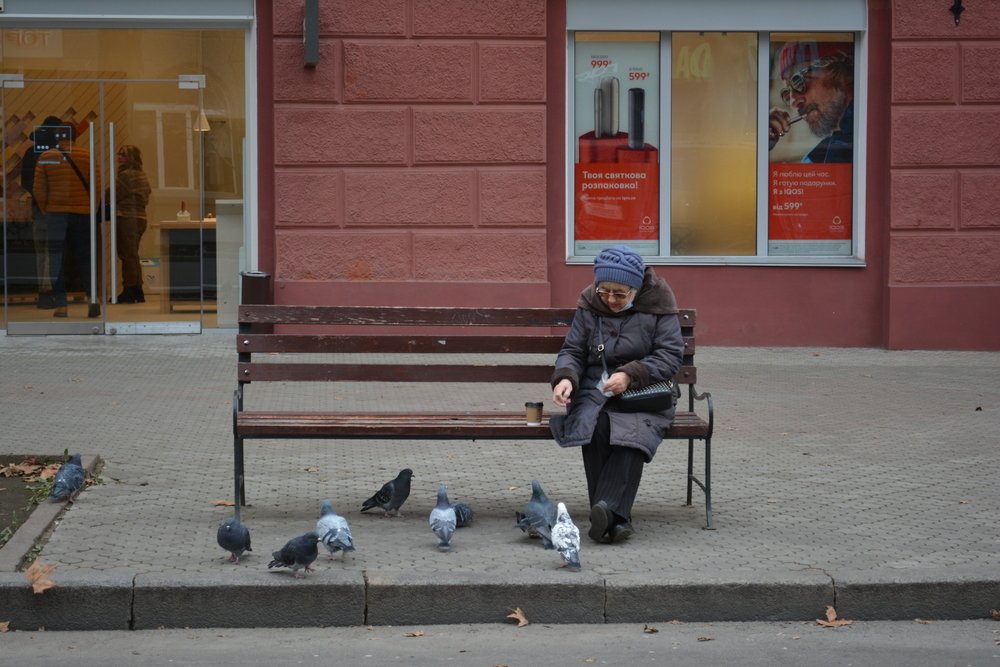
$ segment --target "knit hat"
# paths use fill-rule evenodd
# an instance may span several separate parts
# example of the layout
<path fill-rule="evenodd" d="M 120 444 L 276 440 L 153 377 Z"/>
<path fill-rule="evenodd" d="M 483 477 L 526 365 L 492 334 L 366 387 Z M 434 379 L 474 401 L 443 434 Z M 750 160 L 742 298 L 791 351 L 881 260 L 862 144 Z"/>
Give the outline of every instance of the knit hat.
<path fill-rule="evenodd" d="M 799 68 L 807 64 L 821 59 L 838 57 L 848 59 L 852 57 L 852 44 L 836 42 L 795 41 L 785 43 L 778 53 L 777 58 L 781 78 L 787 78 L 794 68 Z"/>
<path fill-rule="evenodd" d="M 643 260 L 633 249 L 625 245 L 619 245 L 602 250 L 595 258 L 594 265 L 594 270 L 596 282 L 612 282 L 626 285 L 635 289 L 640 288 L 643 282 L 645 267 Z"/>

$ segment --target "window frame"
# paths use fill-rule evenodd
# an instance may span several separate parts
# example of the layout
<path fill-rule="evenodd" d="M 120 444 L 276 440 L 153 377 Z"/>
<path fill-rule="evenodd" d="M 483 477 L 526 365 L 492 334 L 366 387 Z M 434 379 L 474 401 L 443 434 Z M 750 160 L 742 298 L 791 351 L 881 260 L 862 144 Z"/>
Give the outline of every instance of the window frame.
<path fill-rule="evenodd" d="M 821 3 L 814 7 L 790 0 L 757 0 L 735 6 L 726 0 L 671 0 L 668 12 L 659 0 L 627 0 L 613 5 L 595 0 L 567 0 L 565 153 L 565 255 L 567 264 L 590 264 L 594 256 L 575 254 L 575 99 L 575 37 L 577 32 L 660 32 L 660 65 L 659 127 L 670 128 L 672 76 L 672 35 L 676 32 L 704 31 L 757 32 L 757 103 L 758 123 L 756 171 L 756 254 L 735 256 L 716 255 L 670 256 L 671 136 L 666 128 L 660 131 L 660 206 L 659 255 L 643 255 L 647 263 L 655 265 L 725 265 L 866 267 L 865 218 L 867 166 L 867 71 L 868 57 L 866 0 L 854 0 L 844 3 Z M 854 151 L 852 177 L 852 255 L 768 255 L 768 177 L 767 122 L 769 103 L 771 34 L 790 32 L 816 34 L 853 33 L 855 58 L 854 101 Z"/>

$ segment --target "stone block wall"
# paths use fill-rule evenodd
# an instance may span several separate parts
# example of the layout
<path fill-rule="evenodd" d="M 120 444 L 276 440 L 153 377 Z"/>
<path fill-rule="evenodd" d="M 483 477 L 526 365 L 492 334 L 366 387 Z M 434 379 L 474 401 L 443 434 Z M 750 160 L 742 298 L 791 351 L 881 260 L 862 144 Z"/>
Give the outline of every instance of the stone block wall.
<path fill-rule="evenodd" d="M 956 347 L 955 329 L 968 333 L 969 347 L 989 348 L 990 338 L 1000 347 L 1000 318 L 1000 216 L 1000 66 L 1000 2 L 968 2 L 957 26 L 947 4 L 936 0 L 894 0 L 892 8 L 892 63 L 889 214 L 888 323 L 888 347 Z M 929 332 L 926 317 L 930 304 L 949 312 L 950 327 Z M 995 307 L 984 312 L 982 304 L 993 303 Z"/>
<path fill-rule="evenodd" d="M 274 179 L 273 240 L 275 285 L 285 300 L 308 301 L 321 290 L 351 284 L 344 294 L 392 296 L 387 284 L 406 286 L 394 295 L 404 301 L 434 303 L 434 298 L 414 299 L 415 294 L 449 295 L 455 287 L 428 288 L 428 283 L 493 283 L 498 293 L 511 283 L 544 286 L 546 275 L 546 0 L 321 0 L 320 5 L 320 60 L 314 68 L 303 67 L 302 0 L 275 0 L 272 6 Z M 537 290 L 544 302 L 548 290 Z"/>

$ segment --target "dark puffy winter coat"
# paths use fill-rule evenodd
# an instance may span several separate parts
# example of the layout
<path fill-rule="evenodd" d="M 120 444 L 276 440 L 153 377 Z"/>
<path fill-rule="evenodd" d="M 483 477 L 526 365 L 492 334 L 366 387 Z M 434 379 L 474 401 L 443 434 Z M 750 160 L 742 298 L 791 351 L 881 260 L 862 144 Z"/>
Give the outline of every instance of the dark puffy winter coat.
<path fill-rule="evenodd" d="M 629 389 L 636 389 L 672 378 L 680 368 L 683 358 L 683 342 L 675 299 L 669 286 L 648 267 L 643 283 L 630 309 L 614 314 L 602 302 L 591 285 L 580 295 L 574 320 L 557 357 L 551 383 L 554 387 L 561 379 L 569 379 L 574 386 L 567 414 L 552 416 L 550 426 L 555 440 L 562 447 L 589 445 L 600 413 L 608 400 L 597 387 L 604 369 L 597 348 L 602 339 L 598 332 L 598 317 L 601 317 L 605 359 L 609 375 L 619 371 L 627 372 L 631 379 Z M 611 430 L 610 444 L 639 448 L 647 462 L 651 460 L 671 423 L 674 413 L 674 408 L 660 413 L 621 413 L 608 409 Z"/>

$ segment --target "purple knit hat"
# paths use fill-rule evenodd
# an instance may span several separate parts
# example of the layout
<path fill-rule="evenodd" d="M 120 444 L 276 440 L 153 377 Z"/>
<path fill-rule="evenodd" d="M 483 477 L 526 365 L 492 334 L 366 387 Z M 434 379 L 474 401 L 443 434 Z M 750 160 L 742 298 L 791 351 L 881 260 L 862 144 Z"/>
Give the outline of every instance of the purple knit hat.
<path fill-rule="evenodd" d="M 622 284 L 638 290 L 641 286 L 644 278 L 645 266 L 641 256 L 628 246 L 624 245 L 619 245 L 602 250 L 595 258 L 594 265 L 594 270 L 596 282 L 612 282 Z"/>

